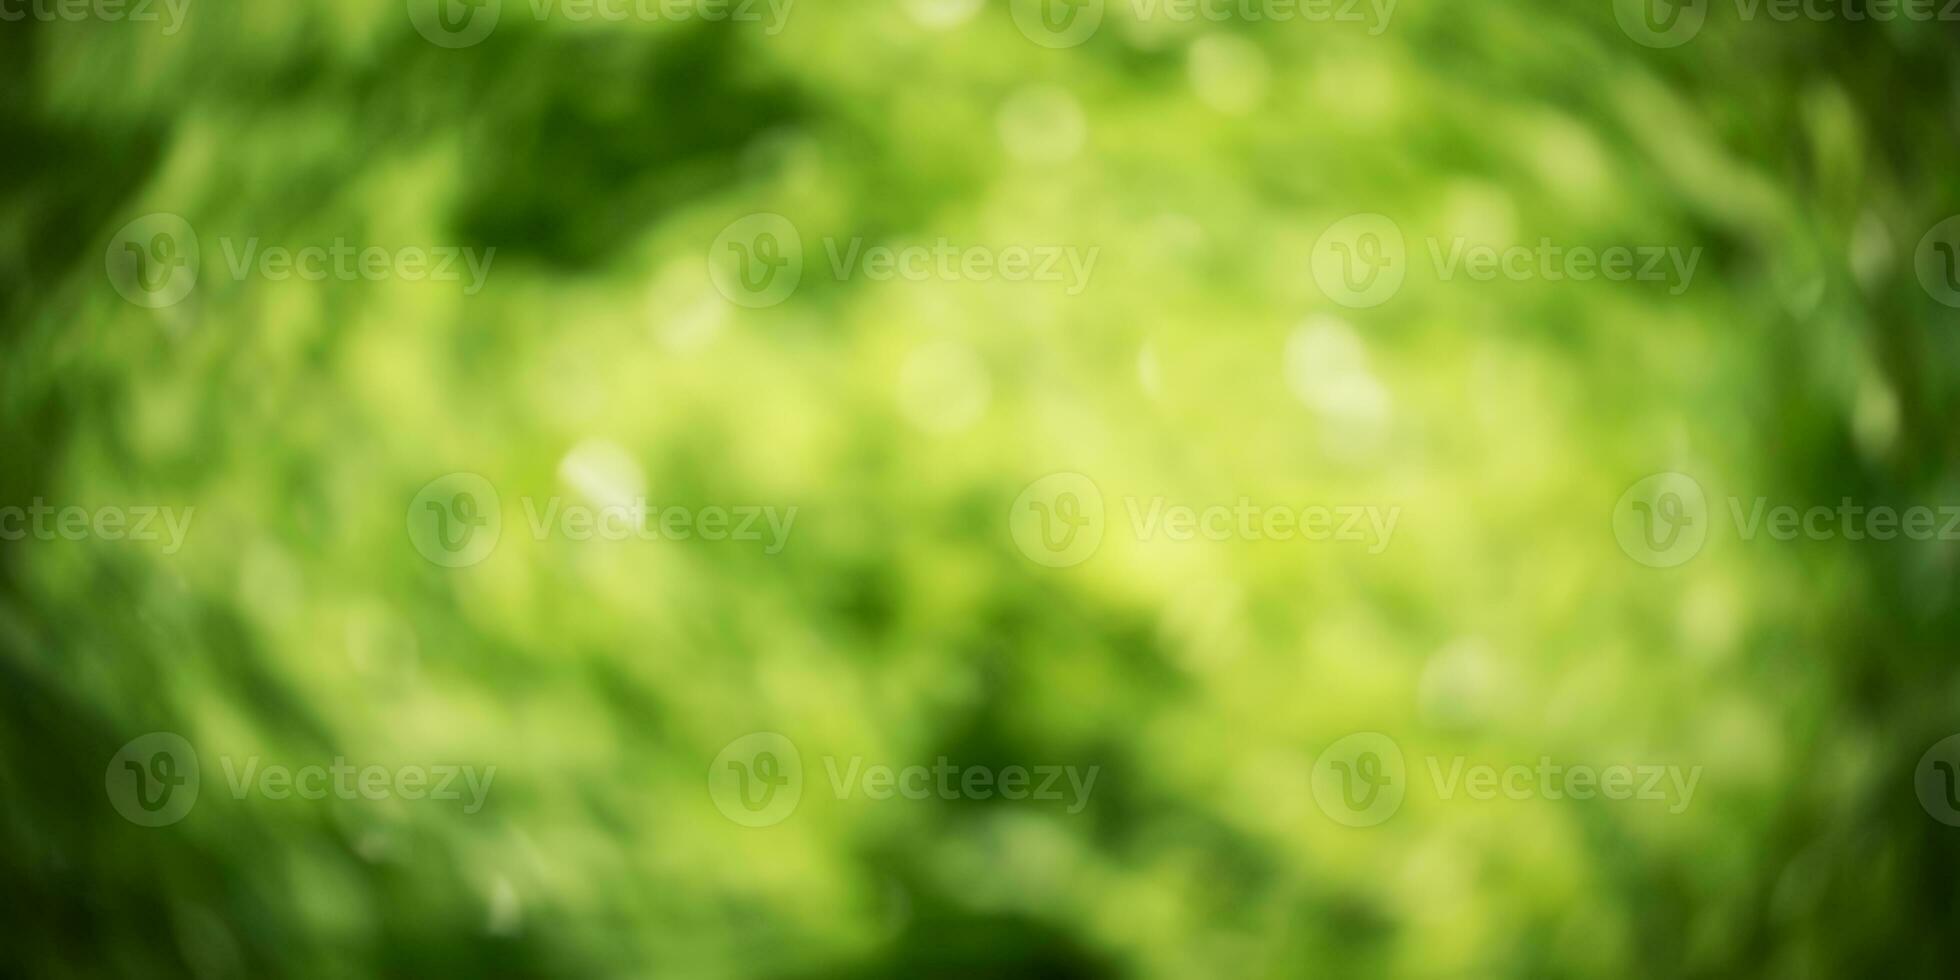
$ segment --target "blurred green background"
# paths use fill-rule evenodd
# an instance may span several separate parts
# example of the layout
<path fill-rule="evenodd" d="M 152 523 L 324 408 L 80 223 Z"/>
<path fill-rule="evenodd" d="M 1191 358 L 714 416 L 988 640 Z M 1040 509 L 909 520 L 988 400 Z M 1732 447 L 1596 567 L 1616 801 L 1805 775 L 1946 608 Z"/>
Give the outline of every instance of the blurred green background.
<path fill-rule="evenodd" d="M 1915 243 L 1960 206 L 1960 50 L 1952 24 L 1743 21 L 1725 4 L 1681 47 L 1635 44 L 1606 2 L 1398 3 L 1388 24 L 1142 20 L 1122 1 L 1080 46 L 1034 44 L 1002 2 L 795 3 L 781 24 L 537 19 L 517 0 L 480 44 L 450 49 L 423 38 L 401 2 L 189 3 L 180 30 L 110 19 L 0 22 L 0 454 L 0 504 L 195 506 L 182 550 L 103 539 L 0 542 L 0 869 L 8 897 L 6 970 L 26 976 L 1951 976 L 1959 834 L 1914 800 L 1914 764 L 1960 725 L 1952 542 L 1743 541 L 1719 526 L 1687 565 L 1650 569 L 1614 543 L 1614 501 L 1650 472 L 1692 473 L 1712 501 L 1959 503 L 1956 315 L 1914 281 Z M 665 506 L 760 504 L 800 510 L 781 554 L 737 542 L 533 540 L 517 500 L 594 497 L 591 468 Z M 1131 494 L 1180 502 L 1400 506 L 1393 545 L 1135 540 L 1115 502 Z M 1693 285 L 1677 297 L 1653 283 L 1443 280 L 1422 257 L 1423 239 L 1703 248 Z M 1703 767 L 1694 803 L 1437 799 L 1421 759 L 1666 764 Z M 1089 804 L 836 799 L 819 759 L 1101 767 Z M 436 801 L 234 798 L 216 760 L 498 767 L 481 811 Z M 830 274 L 820 241 L 931 245 L 1099 247 L 1087 289 L 993 280 L 882 281 Z M 223 243 L 497 249 L 482 290 L 398 278 L 314 281 L 228 275 Z M 1384 213 L 1409 236 L 1409 278 L 1390 302 L 1362 310 L 1331 303 L 1308 273 L 1317 236 L 1347 214 Z M 1051 569 L 1017 550 L 1007 517 L 1024 486 L 1054 471 L 1088 474 L 1111 503 L 1109 534 L 1092 559 Z M 1317 807 L 1309 777 L 1322 750 L 1355 731 L 1388 733 L 1409 757 L 1409 799 L 1378 827 L 1344 827 Z M 807 786 L 793 816 L 759 829 L 723 818 L 703 779 L 724 745 L 751 732 L 781 732 L 801 749 Z M 504 536 L 487 561 L 455 569 L 423 559 L 403 527 L 420 488 L 448 472 L 480 473 L 503 495 Z M 786 302 L 752 310 L 717 293 L 705 257 L 723 227 L 756 211 L 787 216 L 805 242 L 804 278 Z M 203 758 L 201 796 L 184 820 L 152 829 L 122 818 L 105 791 L 104 767 L 131 738 L 178 732 Z M 202 274 L 187 300 L 155 310 L 125 301 L 104 269 L 120 227 L 153 212 L 182 215 L 202 241 Z M 1306 350 L 1339 350 L 1343 397 L 1319 398 Z"/>

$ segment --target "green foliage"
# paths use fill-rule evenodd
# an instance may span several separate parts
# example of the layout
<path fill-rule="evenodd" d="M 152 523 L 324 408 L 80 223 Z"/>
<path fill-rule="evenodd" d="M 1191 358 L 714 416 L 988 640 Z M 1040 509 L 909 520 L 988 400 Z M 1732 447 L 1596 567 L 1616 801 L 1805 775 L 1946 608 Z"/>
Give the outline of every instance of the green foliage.
<path fill-rule="evenodd" d="M 1914 247 L 1959 205 L 1960 57 L 1947 24 L 1740 21 L 1726 5 L 1682 48 L 1633 44 L 1606 3 L 1399 4 L 1386 31 L 1339 23 L 1139 23 L 1126 2 L 1080 47 L 1031 44 L 1002 3 L 945 30 L 924 24 L 962 4 L 794 4 L 779 34 L 749 23 L 539 21 L 517 0 L 482 44 L 449 50 L 419 37 L 398 2 L 194 3 L 180 33 L 114 21 L 0 23 L 11 96 L 0 104 L 0 504 L 195 506 L 183 549 L 99 539 L 0 541 L 0 870 L 11 901 L 8 958 L 22 975 L 1285 976 L 1858 976 L 1950 973 L 1957 835 L 1914 801 L 1914 763 L 1960 725 L 1952 542 L 1739 539 L 1731 528 L 1672 570 L 1632 562 L 1611 533 L 1615 499 L 1649 472 L 1693 473 L 1727 527 L 1727 502 L 1958 504 L 1955 315 L 1914 280 Z M 788 544 L 532 537 L 522 501 L 597 500 L 625 484 L 663 506 L 796 506 Z M 1345 542 L 1139 540 L 1119 500 L 1400 507 L 1396 535 L 1378 554 Z M 1657 764 L 1702 768 L 1693 803 L 1437 798 L 1426 760 Z M 823 760 L 1100 767 L 1086 807 L 993 799 L 837 799 Z M 496 765 L 482 810 L 434 801 L 235 797 L 219 759 L 326 765 Z M 1693 284 L 1443 278 L 1425 242 L 1702 248 Z M 827 248 L 828 244 L 1099 249 L 1078 295 L 1053 282 L 835 275 Z M 237 250 L 334 244 L 497 250 L 479 291 L 397 276 L 313 281 L 228 272 Z M 103 765 L 131 738 L 180 732 L 204 759 L 196 811 L 170 827 L 137 827 L 104 800 Z M 1024 486 L 1056 471 L 1088 474 L 1109 503 L 1108 534 L 1089 561 L 1051 569 L 1016 549 L 1009 509 Z M 792 818 L 758 829 L 723 818 L 702 780 L 725 745 L 751 732 L 782 732 L 801 750 L 806 789 Z M 449 472 L 479 473 L 503 495 L 504 536 L 487 561 L 457 569 L 426 561 L 403 532 L 419 489 Z M 1390 302 L 1355 310 L 1330 301 L 1310 273 L 1320 233 L 1350 213 L 1382 213 L 1408 236 L 1409 277 Z M 784 303 L 749 309 L 717 294 L 704 258 L 723 227 L 757 211 L 788 217 L 804 241 L 804 279 Z M 202 239 L 203 274 L 188 300 L 157 310 L 126 302 L 103 271 L 117 229 L 158 211 L 183 216 Z M 1409 799 L 1379 827 L 1344 827 L 1315 804 L 1315 758 L 1346 734 L 1387 732 L 1408 758 Z"/>

